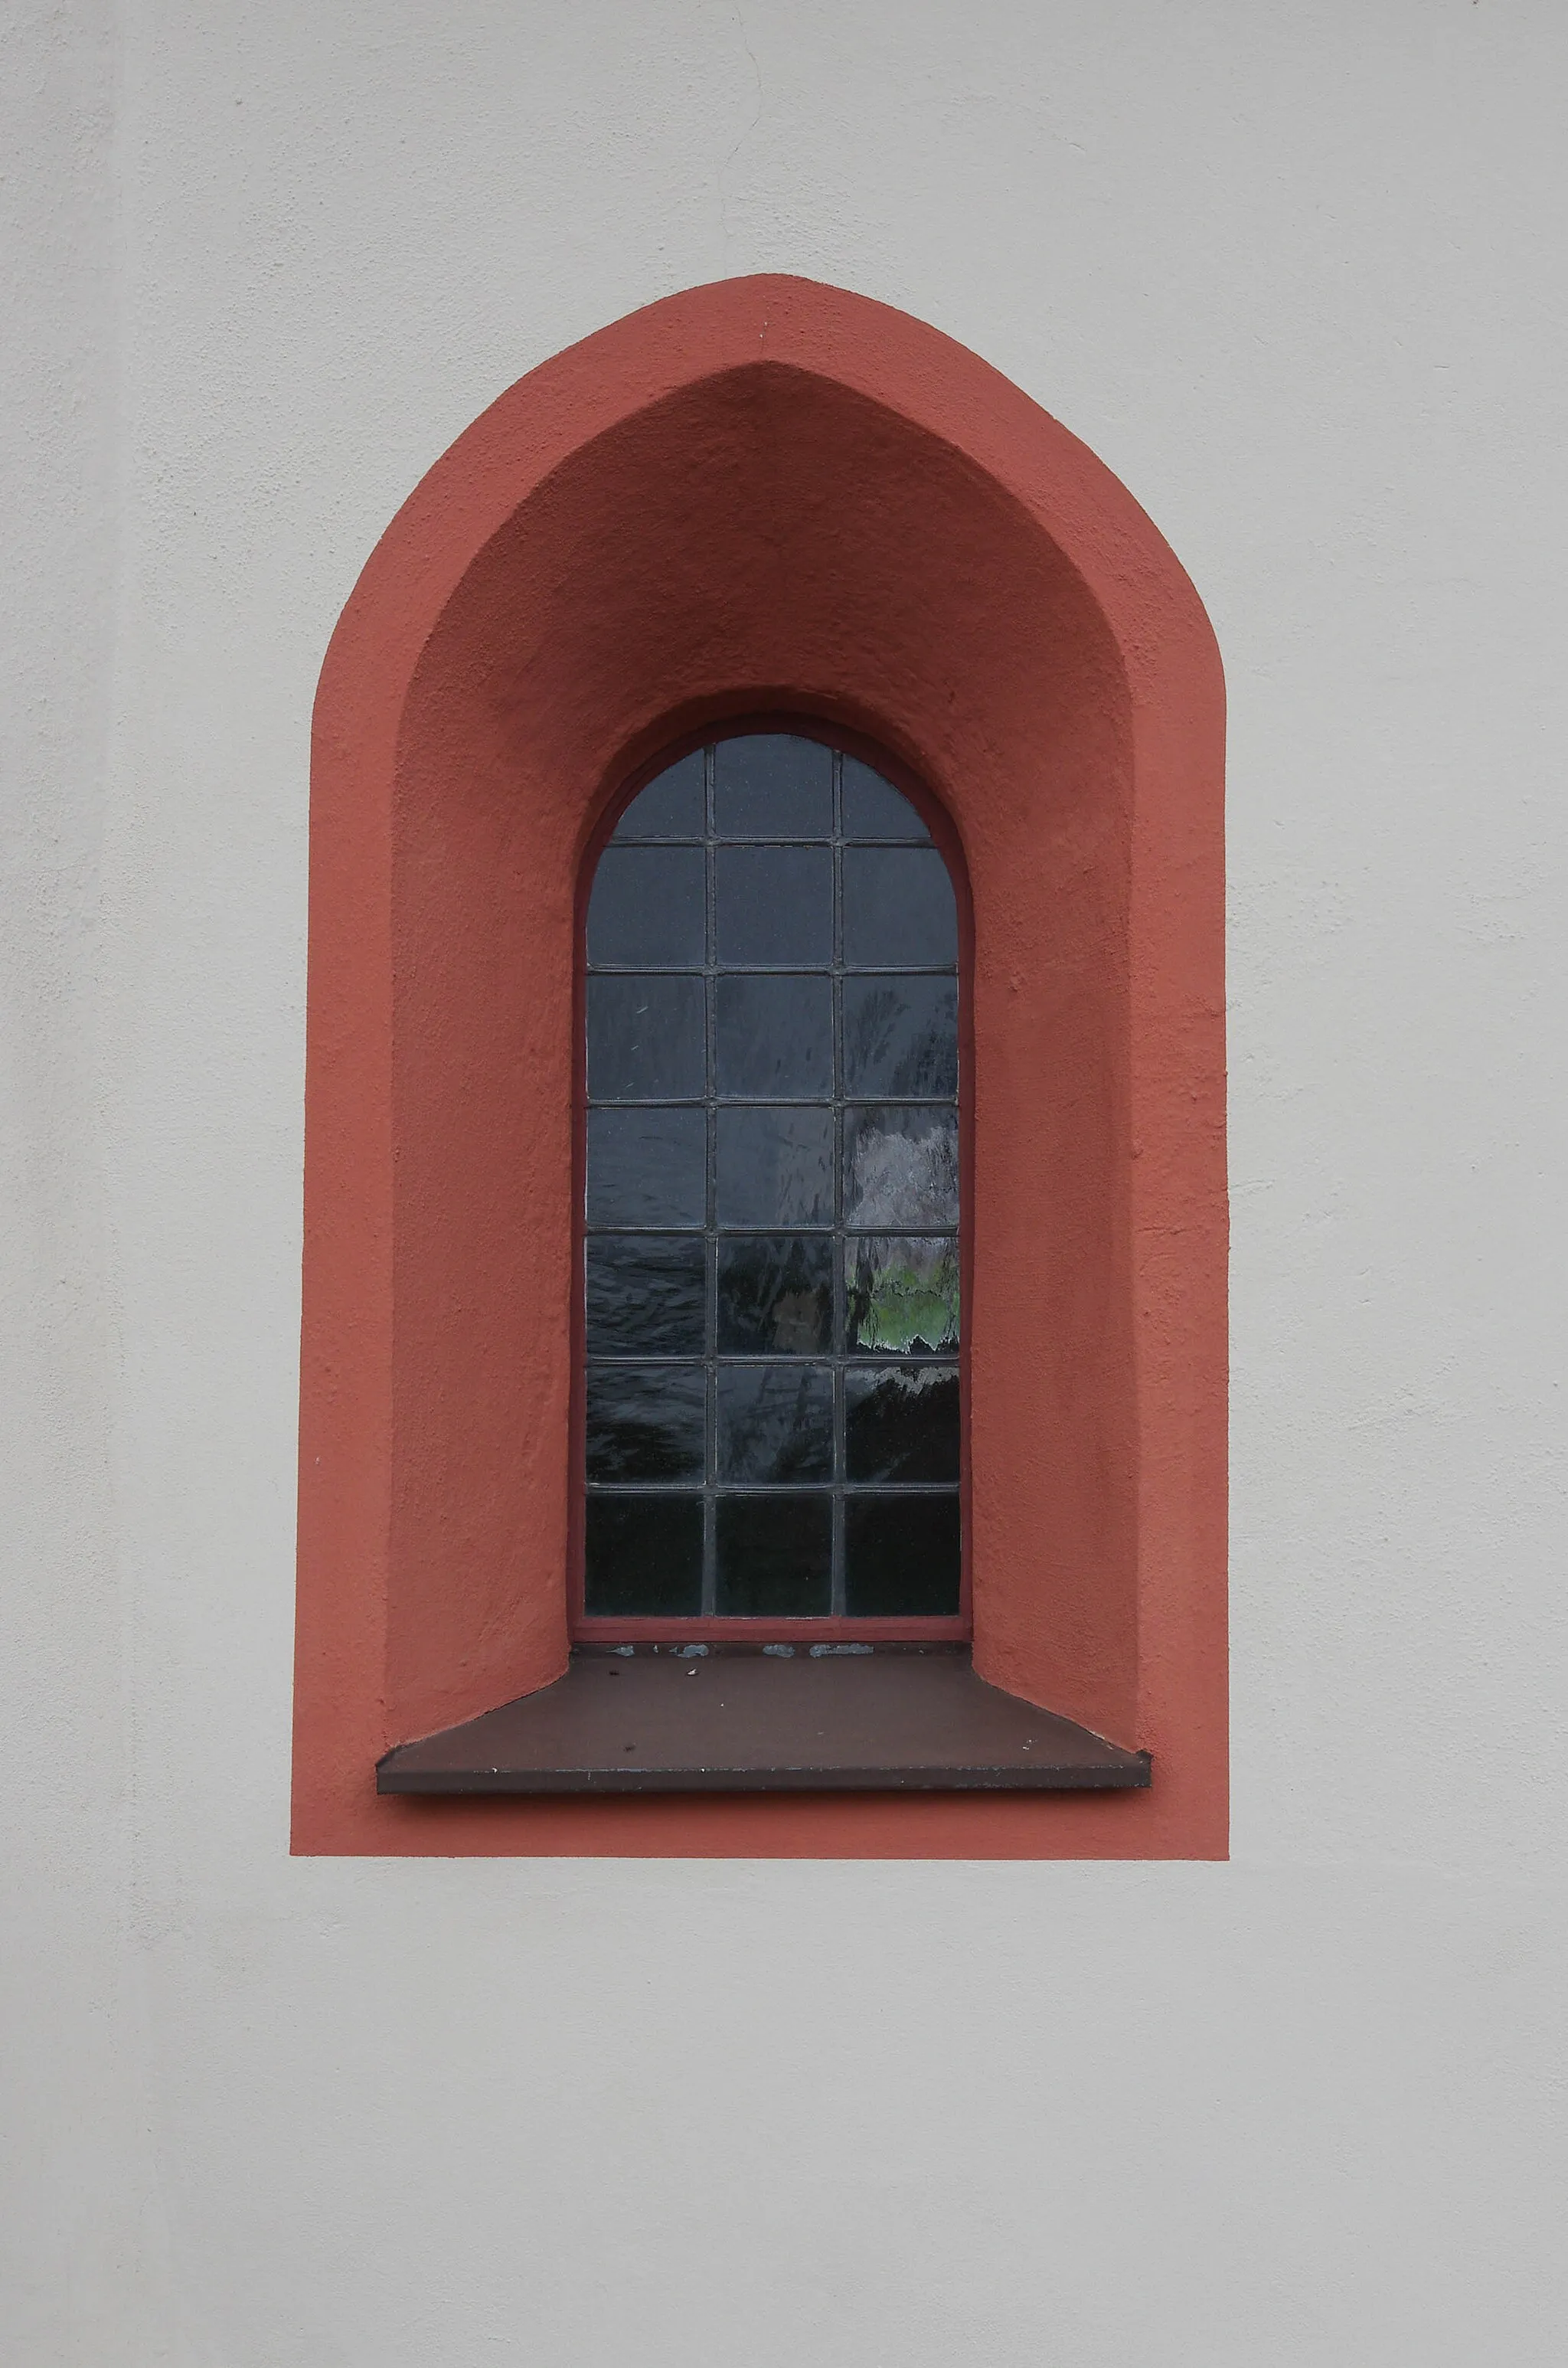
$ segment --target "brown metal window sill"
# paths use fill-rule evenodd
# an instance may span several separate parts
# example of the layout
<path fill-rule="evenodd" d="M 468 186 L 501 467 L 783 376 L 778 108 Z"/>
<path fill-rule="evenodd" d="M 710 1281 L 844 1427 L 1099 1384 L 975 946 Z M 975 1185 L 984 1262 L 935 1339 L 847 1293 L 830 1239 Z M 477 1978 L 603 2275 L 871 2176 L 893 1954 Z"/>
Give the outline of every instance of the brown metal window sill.
<path fill-rule="evenodd" d="M 968 1649 L 933 1646 L 777 1652 L 638 1648 L 631 1656 L 603 1650 L 574 1653 L 566 1675 L 549 1687 L 440 1733 L 392 1749 L 377 1765 L 380 1794 L 460 1795 L 845 1790 L 1102 1790 L 1148 1787 L 1152 1760 L 989 1685 L 974 1674 Z"/>

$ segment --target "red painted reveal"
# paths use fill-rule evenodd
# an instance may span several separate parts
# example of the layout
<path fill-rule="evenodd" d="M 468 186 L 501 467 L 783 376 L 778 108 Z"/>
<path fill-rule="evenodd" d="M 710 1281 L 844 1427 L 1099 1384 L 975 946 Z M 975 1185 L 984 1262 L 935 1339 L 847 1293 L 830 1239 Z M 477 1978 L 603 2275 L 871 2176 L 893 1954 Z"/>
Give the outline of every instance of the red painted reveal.
<path fill-rule="evenodd" d="M 658 1854 L 1218 1855 L 1225 1841 L 1222 686 L 1213 638 L 1191 585 L 1137 505 L 1085 448 L 979 359 L 905 315 L 813 283 L 770 277 L 695 290 L 619 323 L 520 381 L 431 470 L 374 552 L 334 635 L 317 701 L 313 771 L 295 1846 L 304 1850 Z M 971 1554 L 977 1666 L 998 1682 L 1156 1756 L 1153 1789 L 1122 1796 L 423 1804 L 375 1796 L 379 1753 L 547 1681 L 564 1665 L 572 1477 L 574 927 L 581 866 L 611 799 L 654 752 L 729 715 L 812 717 L 884 747 L 943 801 L 972 897 Z"/>

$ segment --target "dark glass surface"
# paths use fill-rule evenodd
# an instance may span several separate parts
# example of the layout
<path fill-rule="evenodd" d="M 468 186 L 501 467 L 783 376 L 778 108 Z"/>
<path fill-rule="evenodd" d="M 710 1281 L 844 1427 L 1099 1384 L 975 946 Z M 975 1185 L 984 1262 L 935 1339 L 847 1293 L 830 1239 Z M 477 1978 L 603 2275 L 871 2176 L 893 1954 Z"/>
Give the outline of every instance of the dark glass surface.
<path fill-rule="evenodd" d="M 666 768 L 637 795 L 617 823 L 613 836 L 617 841 L 653 838 L 702 838 L 705 826 L 704 754 L 700 749 Z"/>
<path fill-rule="evenodd" d="M 587 1077 L 589 1097 L 598 1101 L 701 1099 L 705 1085 L 704 1001 L 701 978 L 666 975 L 593 975 L 587 981 Z"/>
<path fill-rule="evenodd" d="M 787 837 L 829 839 L 833 831 L 832 750 L 821 744 L 790 735 L 752 734 L 718 743 L 715 753 L 714 821 L 720 837 L 764 838 Z"/>
<path fill-rule="evenodd" d="M 590 1110 L 587 1129 L 586 1215 L 589 1225 L 703 1225 L 706 1206 L 706 1121 L 701 1109 L 610 1108 Z"/>
<path fill-rule="evenodd" d="M 955 1351 L 959 1346 L 960 1269 L 957 1242 L 951 1239 L 871 1236 L 846 1247 L 846 1349 L 852 1353 L 915 1355 Z"/>
<path fill-rule="evenodd" d="M 598 1616 L 925 1616 L 956 1610 L 960 1448 L 957 916 L 946 867 L 915 806 L 875 769 L 796 734 L 764 734 L 720 743 L 665 769 L 632 802 L 598 863 L 586 927 L 585 1412 L 587 1610 Z"/>
<path fill-rule="evenodd" d="M 722 1497 L 717 1500 L 717 1611 L 722 1615 L 818 1616 L 831 1610 L 831 1498 L 825 1494 Z"/>
<path fill-rule="evenodd" d="M 842 856 L 844 960 L 848 968 L 915 968 L 957 962 L 957 911 L 951 882 L 941 854 L 934 848 L 846 848 Z"/>
<path fill-rule="evenodd" d="M 585 1245 L 585 1332 L 588 1355 L 701 1355 L 705 1344 L 706 1248 L 701 1235 L 606 1235 L 590 1236 Z"/>
<path fill-rule="evenodd" d="M 701 848 L 623 846 L 611 843 L 600 857 L 589 902 L 586 934 L 587 957 L 591 964 L 649 969 L 701 967 L 706 944 L 705 857 Z"/>
<path fill-rule="evenodd" d="M 809 1107 L 725 1107 L 717 1111 L 716 1177 L 716 1220 L 721 1227 L 827 1224 L 833 1222 L 834 1118 L 831 1109 Z"/>
<path fill-rule="evenodd" d="M 833 1375 L 829 1368 L 783 1363 L 772 1365 L 723 1365 L 718 1372 L 718 1478 L 727 1482 L 789 1482 L 833 1478 Z"/>
<path fill-rule="evenodd" d="M 912 803 L 881 775 L 860 761 L 846 756 L 843 764 L 842 798 L 843 829 L 846 838 L 867 837 L 928 841 L 928 830 Z"/>
<path fill-rule="evenodd" d="M 849 1368 L 845 1375 L 846 1476 L 851 1482 L 955 1483 L 960 1477 L 960 1392 L 957 1368 L 914 1365 L 900 1367 Z"/>
<path fill-rule="evenodd" d="M 829 1099 L 833 1092 L 832 986 L 827 976 L 721 974 L 716 983 L 715 1064 L 717 1094 L 723 1099 Z"/>
<path fill-rule="evenodd" d="M 586 1383 L 586 1472 L 588 1480 L 606 1483 L 653 1480 L 704 1479 L 706 1447 L 706 1379 L 702 1366 L 589 1366 Z"/>
<path fill-rule="evenodd" d="M 958 1134 L 956 1112 L 948 1107 L 874 1105 L 846 1108 L 844 1123 L 844 1223 L 855 1230 L 932 1229 L 957 1225 L 959 1212 Z"/>
<path fill-rule="evenodd" d="M 721 847 L 715 854 L 718 962 L 730 967 L 826 967 L 831 961 L 833 939 L 833 856 L 828 848 Z"/>
<path fill-rule="evenodd" d="M 718 1255 L 718 1348 L 720 1354 L 819 1355 L 832 1347 L 832 1237 L 735 1236 L 720 1241 Z"/>
<path fill-rule="evenodd" d="M 850 1617 L 951 1616 L 960 1609 L 960 1543 L 959 1497 L 954 1494 L 849 1497 L 846 1501 L 845 1610 Z"/>
<path fill-rule="evenodd" d="M 585 1528 L 585 1609 L 590 1615 L 637 1617 L 692 1616 L 701 1609 L 703 1505 L 702 1497 L 662 1494 L 642 1496 L 591 1496 L 587 1499 Z"/>
<path fill-rule="evenodd" d="M 845 1093 L 850 1095 L 956 1099 L 958 1081 L 957 987 L 953 978 L 925 976 L 846 978 L 843 994 Z"/>

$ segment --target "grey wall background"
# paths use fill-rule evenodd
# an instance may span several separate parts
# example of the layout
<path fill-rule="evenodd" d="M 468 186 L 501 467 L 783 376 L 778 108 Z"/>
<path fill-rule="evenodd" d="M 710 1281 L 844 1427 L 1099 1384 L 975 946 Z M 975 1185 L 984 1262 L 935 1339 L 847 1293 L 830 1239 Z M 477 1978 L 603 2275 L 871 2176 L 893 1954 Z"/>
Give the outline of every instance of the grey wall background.
<path fill-rule="evenodd" d="M 1564 14 L 1548 0 L 584 0 L 15 4 L 0 59 L 10 346 L 0 480 L 5 540 L 4 1535 L 6 2354 L 22 2368 L 478 2368 L 493 2361 L 1087 2368 L 1555 2362 L 1561 2342 L 1564 847 Z M 1227 1867 L 290 1861 L 286 1853 L 309 703 L 332 621 L 384 522 L 437 453 L 500 388 L 562 345 L 669 289 L 756 268 L 801 270 L 905 306 L 980 350 L 1088 440 L 1152 511 L 1210 605 L 1231 679 L 1235 1858 Z"/>

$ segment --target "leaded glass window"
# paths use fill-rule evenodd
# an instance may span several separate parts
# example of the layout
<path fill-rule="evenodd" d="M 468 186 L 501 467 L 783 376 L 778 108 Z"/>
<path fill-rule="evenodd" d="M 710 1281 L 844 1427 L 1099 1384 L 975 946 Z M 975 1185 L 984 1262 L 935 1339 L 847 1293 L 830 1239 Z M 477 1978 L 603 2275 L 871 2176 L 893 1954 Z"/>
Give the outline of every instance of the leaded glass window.
<path fill-rule="evenodd" d="M 669 767 L 632 799 L 598 860 L 586 923 L 585 1611 L 592 1618 L 949 1618 L 960 1611 L 960 1207 L 957 904 L 946 863 L 913 803 L 869 765 L 810 738 L 759 733 L 723 740 Z"/>

